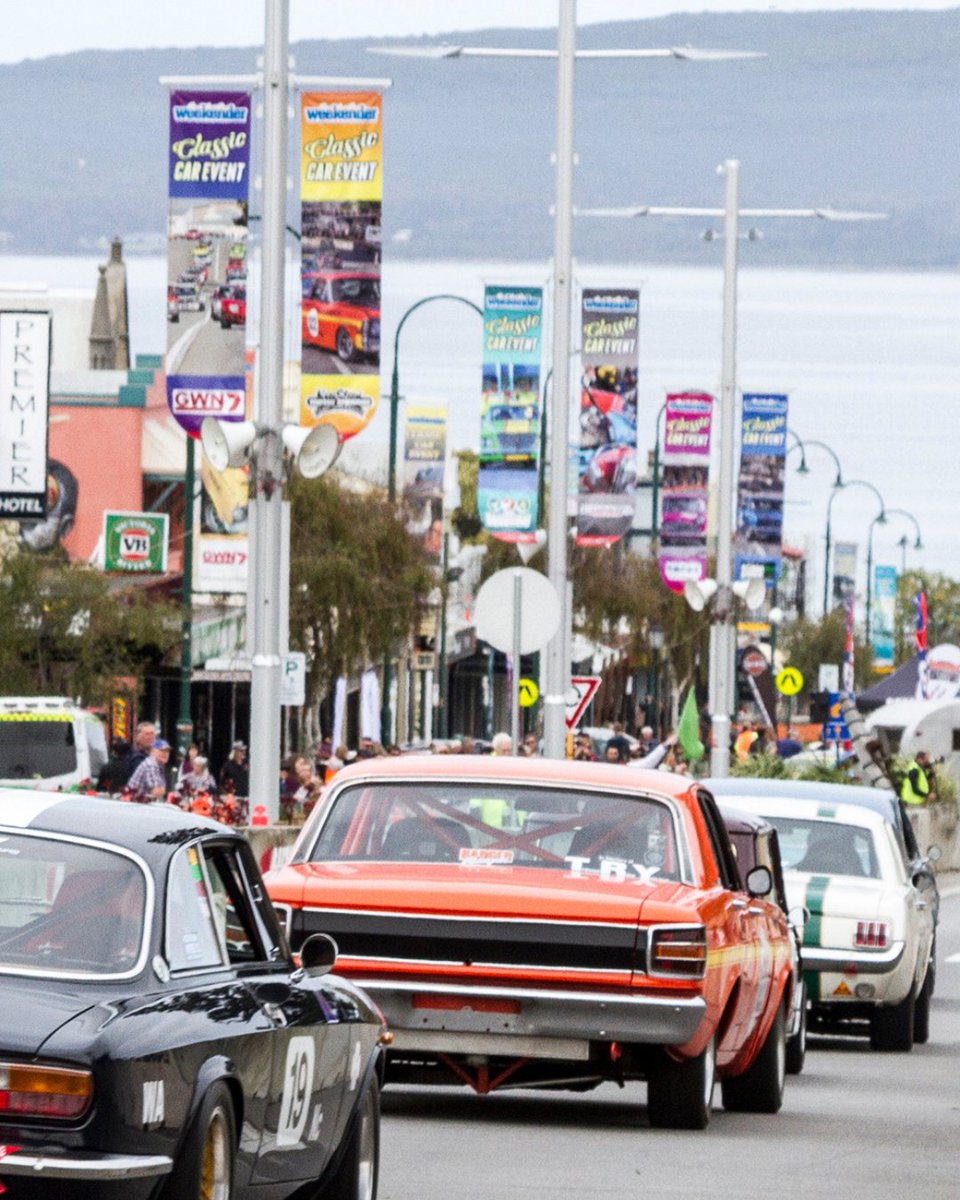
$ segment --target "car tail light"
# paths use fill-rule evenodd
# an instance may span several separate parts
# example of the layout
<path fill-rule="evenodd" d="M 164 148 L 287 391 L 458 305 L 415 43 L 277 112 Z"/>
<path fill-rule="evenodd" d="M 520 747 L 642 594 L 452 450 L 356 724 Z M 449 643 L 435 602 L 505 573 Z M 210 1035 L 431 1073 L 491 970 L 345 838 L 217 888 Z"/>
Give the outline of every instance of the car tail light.
<path fill-rule="evenodd" d="M 655 975 L 699 979 L 705 975 L 707 956 L 706 932 L 704 926 L 665 926 L 653 928 L 650 932 L 648 955 L 648 974 Z"/>
<path fill-rule="evenodd" d="M 7 1116 L 76 1119 L 83 1115 L 90 1106 L 93 1090 L 92 1074 L 88 1071 L 32 1065 L 0 1062 L 0 1119 Z"/>
<path fill-rule="evenodd" d="M 885 949 L 889 943 L 889 927 L 886 922 L 876 921 L 858 921 L 855 940 L 855 944 L 858 948 L 879 949 Z"/>

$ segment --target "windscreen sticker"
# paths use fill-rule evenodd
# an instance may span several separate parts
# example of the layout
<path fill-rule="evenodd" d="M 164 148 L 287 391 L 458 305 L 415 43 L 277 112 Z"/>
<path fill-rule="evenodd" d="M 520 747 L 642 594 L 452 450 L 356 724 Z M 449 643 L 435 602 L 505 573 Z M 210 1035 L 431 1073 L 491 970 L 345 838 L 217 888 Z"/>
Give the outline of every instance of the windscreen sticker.
<path fill-rule="evenodd" d="M 458 856 L 462 864 L 474 866 L 479 865 L 508 865 L 514 863 L 514 850 L 506 847 L 461 847 Z"/>
<path fill-rule="evenodd" d="M 621 859 L 600 857 L 599 862 L 599 876 L 602 881 L 647 883 L 659 872 L 660 866 L 647 866 L 643 864 Z M 567 856 L 564 860 L 570 867 L 570 878 L 588 878 L 587 872 L 594 860 L 590 857 L 576 856 Z"/>

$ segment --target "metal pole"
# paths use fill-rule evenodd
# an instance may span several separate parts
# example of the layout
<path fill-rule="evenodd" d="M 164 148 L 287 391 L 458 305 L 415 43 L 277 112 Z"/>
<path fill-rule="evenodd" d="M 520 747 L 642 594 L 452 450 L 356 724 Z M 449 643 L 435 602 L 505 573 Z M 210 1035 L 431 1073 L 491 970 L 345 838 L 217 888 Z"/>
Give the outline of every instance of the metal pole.
<path fill-rule="evenodd" d="M 557 114 L 553 313 L 553 382 L 550 420 L 551 442 L 551 495 L 548 529 L 548 577 L 558 595 L 561 616 L 558 630 L 546 648 L 544 667 L 544 756 L 551 758 L 565 757 L 565 704 L 569 681 L 569 660 L 566 656 L 572 614 L 567 592 L 567 524 L 572 246 L 572 217 L 574 78 L 576 31 L 576 0 L 560 0 L 558 32 Z"/>
<path fill-rule="evenodd" d="M 511 724 L 514 753 L 519 753 L 521 742 L 519 690 L 521 667 L 522 584 L 522 575 L 519 570 L 514 573 L 513 602 L 513 629 L 511 685 Z"/>
<path fill-rule="evenodd" d="M 183 556 L 181 599 L 181 658 L 180 669 L 179 714 L 177 724 L 177 750 L 180 761 L 186 759 L 187 749 L 193 738 L 191 695 L 192 651 L 192 597 L 193 535 L 196 438 L 187 437 L 184 489 L 184 517 Z"/>
<path fill-rule="evenodd" d="M 282 561 L 289 556 L 289 546 L 282 543 L 282 448 L 278 432 L 282 421 L 284 261 L 285 209 L 287 173 L 287 140 L 289 0 L 266 0 L 264 71 L 264 145 L 260 351 L 258 418 L 267 431 L 258 439 L 254 523 L 256 558 L 250 569 L 252 631 L 250 769 L 250 793 L 255 803 L 265 805 L 271 824 L 277 821 L 280 738 L 280 638 Z"/>
<path fill-rule="evenodd" d="M 439 736 L 445 738 L 449 736 L 447 643 L 448 598 L 449 531 L 443 533 L 442 554 L 442 598 L 440 616 L 438 669 L 439 674 L 438 689 L 439 712 L 438 727 Z"/>
<path fill-rule="evenodd" d="M 871 647 L 871 620 L 872 598 L 872 569 L 873 565 L 872 542 L 874 527 L 877 522 L 875 517 L 870 524 L 868 532 L 868 542 L 866 572 L 867 572 L 866 585 L 865 620 L 865 633 L 867 645 Z"/>
<path fill-rule="evenodd" d="M 655 426 L 655 441 L 653 454 L 652 477 L 651 541 L 655 553 L 659 551 L 659 531 L 658 527 L 659 513 L 660 469 L 660 453 L 661 419 L 665 412 L 665 401 L 660 407 L 657 414 Z"/>
<path fill-rule="evenodd" d="M 722 169 L 726 180 L 725 199 L 722 364 L 720 418 L 720 462 L 719 466 L 716 577 L 718 588 L 714 604 L 714 619 L 710 633 L 709 703 L 712 728 L 711 773 L 719 779 L 728 776 L 730 759 L 730 726 L 734 705 L 734 664 L 736 644 L 733 616 L 732 575 L 732 513 L 734 502 L 734 449 L 736 394 L 736 354 L 738 207 L 738 160 L 726 160 Z"/>
<path fill-rule="evenodd" d="M 831 552 L 831 512 L 833 497 L 838 493 L 834 489 L 828 501 L 825 540 L 824 592 L 823 601 L 823 613 L 825 617 L 829 609 L 830 556 Z"/>

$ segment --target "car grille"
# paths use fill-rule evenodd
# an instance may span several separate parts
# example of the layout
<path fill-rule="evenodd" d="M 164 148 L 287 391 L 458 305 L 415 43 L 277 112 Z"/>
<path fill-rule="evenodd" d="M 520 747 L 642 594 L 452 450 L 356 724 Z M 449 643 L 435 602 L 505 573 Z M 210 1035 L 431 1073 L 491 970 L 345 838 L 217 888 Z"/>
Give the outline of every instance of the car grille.
<path fill-rule="evenodd" d="M 643 931 L 634 926 L 508 919 L 444 918 L 336 910 L 305 909 L 292 912 L 291 940 L 295 949 L 312 933 L 324 932 L 336 940 L 341 956 L 385 961 L 451 965 L 527 967 L 532 968 L 632 972 L 637 961 L 642 961 L 646 949 Z"/>

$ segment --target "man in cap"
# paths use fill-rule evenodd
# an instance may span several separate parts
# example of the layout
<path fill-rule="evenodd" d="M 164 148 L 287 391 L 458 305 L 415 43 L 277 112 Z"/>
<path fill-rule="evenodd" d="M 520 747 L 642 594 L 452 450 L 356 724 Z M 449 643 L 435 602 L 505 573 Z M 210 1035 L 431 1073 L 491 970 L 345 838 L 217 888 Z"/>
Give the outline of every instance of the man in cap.
<path fill-rule="evenodd" d="M 161 738 L 155 738 L 148 755 L 137 767 L 129 779 L 128 786 L 133 796 L 146 801 L 163 800 L 168 790 L 165 768 L 170 756 L 170 744 Z"/>
<path fill-rule="evenodd" d="M 246 762 L 246 745 L 241 741 L 235 741 L 232 746 L 231 753 L 229 757 L 222 767 L 220 774 L 220 786 L 225 792 L 244 797 L 249 796 L 249 772 Z"/>

